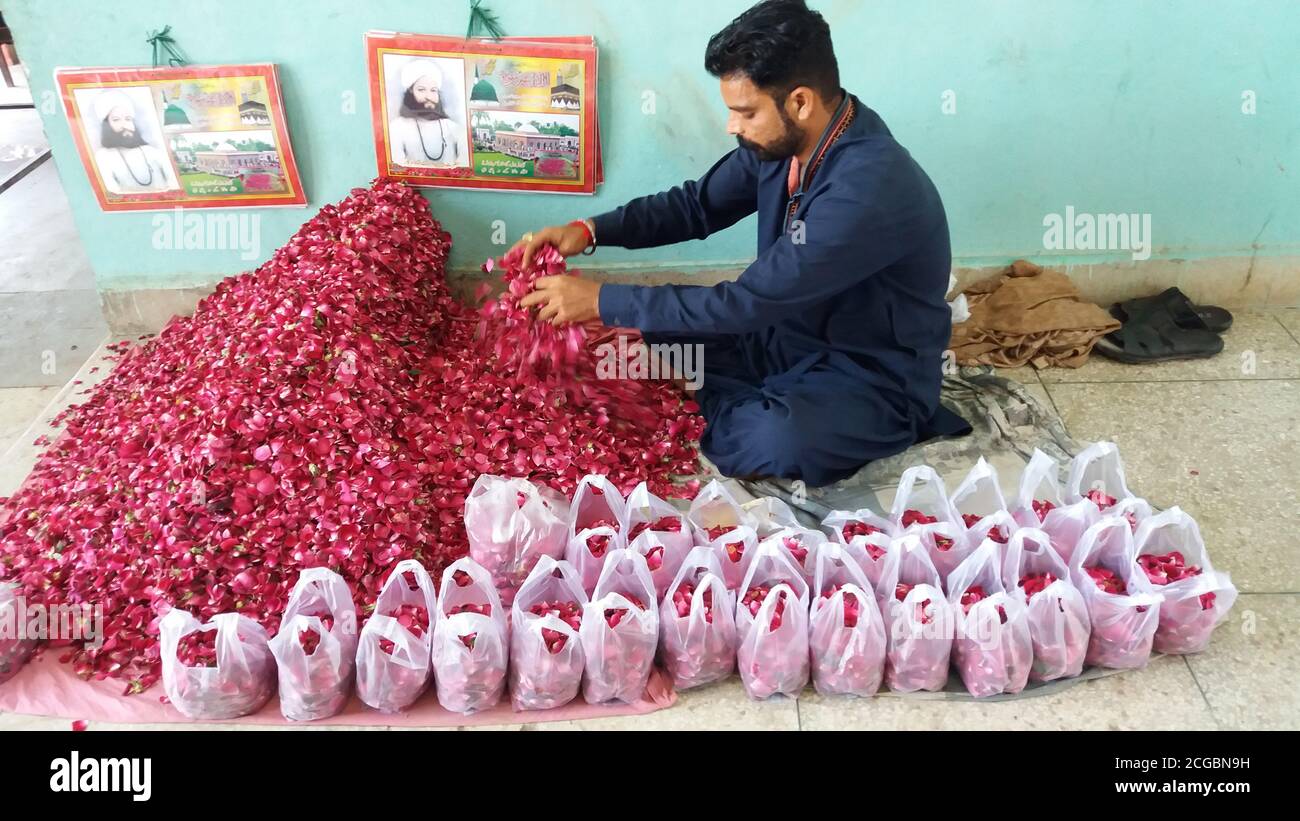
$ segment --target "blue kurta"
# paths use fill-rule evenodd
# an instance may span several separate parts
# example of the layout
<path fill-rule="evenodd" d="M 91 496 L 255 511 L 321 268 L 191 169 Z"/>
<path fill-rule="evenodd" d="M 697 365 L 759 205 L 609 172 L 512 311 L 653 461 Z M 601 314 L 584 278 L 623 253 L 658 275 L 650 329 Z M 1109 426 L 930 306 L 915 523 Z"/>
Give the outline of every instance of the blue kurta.
<path fill-rule="evenodd" d="M 737 280 L 711 286 L 602 284 L 598 309 L 605 325 L 639 328 L 648 342 L 704 343 L 703 383 L 696 395 L 707 423 L 700 447 L 725 475 L 798 478 L 815 487 L 849 476 L 868 461 L 889 456 L 933 435 L 968 433 L 969 426 L 939 404 L 942 356 L 951 333 L 950 310 L 945 300 L 951 263 L 948 227 L 940 196 L 926 174 L 892 135 L 878 114 L 847 94 L 791 192 L 790 159 L 764 163 L 744 147 L 731 151 L 698 180 L 643 198 L 593 218 L 598 243 L 639 249 L 706 237 L 758 212 L 758 257 Z"/>

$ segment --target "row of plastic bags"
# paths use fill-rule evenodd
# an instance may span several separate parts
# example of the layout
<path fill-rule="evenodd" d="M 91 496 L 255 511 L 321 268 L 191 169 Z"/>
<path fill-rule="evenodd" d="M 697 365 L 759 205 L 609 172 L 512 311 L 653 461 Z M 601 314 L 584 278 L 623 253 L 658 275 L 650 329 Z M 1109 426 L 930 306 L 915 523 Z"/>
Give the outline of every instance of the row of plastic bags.
<path fill-rule="evenodd" d="M 659 627 L 655 593 L 643 557 L 623 550 L 606 563 L 590 599 L 569 564 L 544 555 L 515 596 L 512 613 L 507 615 L 489 573 L 468 557 L 446 567 L 438 591 L 424 567 L 412 559 L 397 563 L 381 591 L 372 614 L 358 633 L 356 609 L 344 579 L 320 567 L 302 572 L 289 601 L 278 634 L 270 640 L 261 625 L 239 614 L 221 614 L 205 625 L 184 610 L 172 609 L 161 620 L 162 673 L 166 695 L 181 713 L 195 719 L 225 719 L 256 712 L 278 688 L 282 713 L 290 720 L 319 720 L 342 711 L 354 689 L 364 704 L 390 714 L 411 707 L 433 683 L 440 705 L 454 712 L 469 713 L 497 705 L 509 683 L 516 709 L 547 709 L 572 701 L 581 687 L 588 702 L 635 701 L 644 693 L 656 652 Z M 182 645 L 193 633 L 214 634 L 215 664 L 187 664 Z"/>

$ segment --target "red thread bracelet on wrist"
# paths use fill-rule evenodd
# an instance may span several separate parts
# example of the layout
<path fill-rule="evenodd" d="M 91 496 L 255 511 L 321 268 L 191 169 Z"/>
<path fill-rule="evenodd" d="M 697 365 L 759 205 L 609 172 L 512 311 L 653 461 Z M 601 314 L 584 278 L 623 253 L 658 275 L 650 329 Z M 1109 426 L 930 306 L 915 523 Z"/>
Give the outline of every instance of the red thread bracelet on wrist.
<path fill-rule="evenodd" d="M 587 254 L 594 251 L 596 244 L 595 238 L 591 229 L 587 224 L 585 220 L 575 220 L 568 224 L 572 225 L 576 225 L 582 228 L 587 237 L 587 246 L 583 249 L 582 253 Z"/>

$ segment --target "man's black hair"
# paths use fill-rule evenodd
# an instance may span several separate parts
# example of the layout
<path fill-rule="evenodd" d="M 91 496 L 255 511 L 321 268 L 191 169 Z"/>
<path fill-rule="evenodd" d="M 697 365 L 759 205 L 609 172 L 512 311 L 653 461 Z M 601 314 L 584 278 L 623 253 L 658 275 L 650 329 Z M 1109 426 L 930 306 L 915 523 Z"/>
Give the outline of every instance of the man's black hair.
<path fill-rule="evenodd" d="M 706 52 L 705 67 L 715 77 L 722 78 L 739 73 L 770 94 L 779 104 L 795 87 L 804 86 L 814 89 L 825 101 L 833 100 L 840 91 L 839 74 L 828 25 L 820 13 L 810 9 L 803 0 L 763 0 L 740 15 L 710 39 Z"/>

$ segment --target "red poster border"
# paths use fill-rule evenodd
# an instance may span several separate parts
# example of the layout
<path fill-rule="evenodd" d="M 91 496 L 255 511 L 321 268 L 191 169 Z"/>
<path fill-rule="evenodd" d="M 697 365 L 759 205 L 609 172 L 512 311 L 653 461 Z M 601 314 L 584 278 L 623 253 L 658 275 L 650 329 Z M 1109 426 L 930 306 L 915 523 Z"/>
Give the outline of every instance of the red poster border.
<path fill-rule="evenodd" d="M 577 194 L 593 194 L 598 180 L 597 111 L 597 50 L 590 38 L 505 38 L 499 41 L 448 36 L 369 31 L 364 36 L 371 104 L 372 122 L 378 176 L 401 181 L 414 186 L 479 190 L 498 190 Z M 382 113 L 379 62 L 381 48 L 565 59 L 584 62 L 584 96 L 590 104 L 582 119 L 583 181 L 581 185 L 536 180 L 522 181 L 498 180 L 447 175 L 410 175 L 389 173 L 388 150 Z"/>
<path fill-rule="evenodd" d="M 163 211 L 177 207 L 208 208 L 303 207 L 307 201 L 288 132 L 282 94 L 276 65 L 270 63 L 213 66 L 57 68 L 54 73 L 71 133 L 84 169 L 102 210 L 106 212 Z M 143 83 L 172 80 L 221 78 L 222 77 L 262 77 L 266 83 L 271 116 L 281 160 L 290 184 L 290 191 L 283 194 L 194 197 L 180 196 L 147 199 L 109 200 L 96 170 L 84 131 L 80 124 L 80 113 L 72 93 L 75 87 L 99 84 Z"/>

